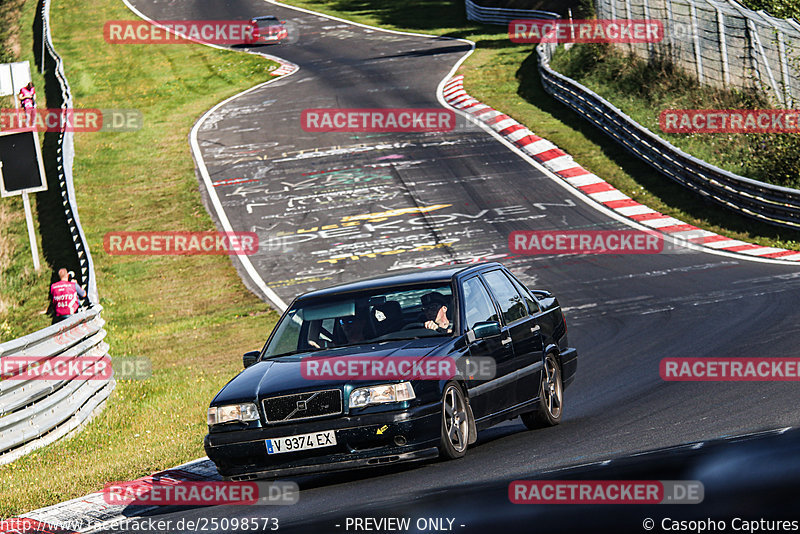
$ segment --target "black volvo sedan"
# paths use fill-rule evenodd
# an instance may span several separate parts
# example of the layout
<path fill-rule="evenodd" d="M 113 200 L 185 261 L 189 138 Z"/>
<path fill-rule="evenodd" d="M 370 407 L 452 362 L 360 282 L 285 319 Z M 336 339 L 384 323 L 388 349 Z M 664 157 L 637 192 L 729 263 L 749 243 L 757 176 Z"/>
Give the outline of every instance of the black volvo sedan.
<path fill-rule="evenodd" d="M 568 346 L 566 321 L 556 297 L 544 290 L 529 290 L 499 262 L 442 267 L 388 275 L 310 292 L 295 299 L 284 313 L 262 350 L 244 354 L 245 370 L 226 384 L 213 400 L 208 411 L 209 432 L 203 446 L 225 480 L 244 480 L 356 468 L 438 457 L 460 458 L 477 438 L 477 431 L 518 416 L 529 429 L 559 424 L 563 410 L 563 390 L 574 378 L 577 367 L 577 350 Z M 397 374 L 365 373 L 363 364 L 381 362 L 380 371 L 395 370 Z M 471 361 L 492 362 L 491 375 L 475 371 Z M 441 370 L 449 360 L 455 364 L 444 374 L 423 375 L 426 369 Z"/>

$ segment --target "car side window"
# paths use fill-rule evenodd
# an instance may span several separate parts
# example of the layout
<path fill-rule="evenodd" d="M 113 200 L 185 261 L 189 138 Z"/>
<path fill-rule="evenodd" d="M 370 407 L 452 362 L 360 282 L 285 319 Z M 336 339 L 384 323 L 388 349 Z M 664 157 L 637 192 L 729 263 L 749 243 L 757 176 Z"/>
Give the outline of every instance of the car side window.
<path fill-rule="evenodd" d="M 487 282 L 499 305 L 507 324 L 525 317 L 529 315 L 527 307 L 520 294 L 505 274 L 500 269 L 483 274 L 484 278 Z"/>
<path fill-rule="evenodd" d="M 463 282 L 464 302 L 466 328 L 470 331 L 477 323 L 494 321 L 499 322 L 495 307 L 486 289 L 478 277 L 474 277 Z"/>
<path fill-rule="evenodd" d="M 538 303 L 530 294 L 519 280 L 517 280 L 515 276 L 511 275 L 509 277 L 517 290 L 522 296 L 526 303 L 531 314 L 537 314 L 540 310 Z"/>

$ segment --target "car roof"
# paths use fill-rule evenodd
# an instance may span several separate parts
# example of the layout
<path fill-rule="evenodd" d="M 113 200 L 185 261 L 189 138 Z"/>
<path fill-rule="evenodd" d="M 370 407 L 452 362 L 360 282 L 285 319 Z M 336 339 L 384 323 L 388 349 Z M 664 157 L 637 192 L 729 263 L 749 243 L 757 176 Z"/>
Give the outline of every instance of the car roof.
<path fill-rule="evenodd" d="M 408 286 L 435 282 L 448 283 L 457 275 L 473 270 L 477 272 L 488 267 L 502 267 L 501 263 L 493 262 L 448 265 L 421 269 L 409 269 L 394 273 L 381 275 L 346 283 L 339 284 L 326 288 L 309 292 L 298 297 L 297 301 L 353 292 L 376 289 L 385 287 Z"/>
<path fill-rule="evenodd" d="M 258 16 L 260 17 L 255 17 L 251 19 L 252 21 L 269 20 L 278 20 L 276 16 Z"/>

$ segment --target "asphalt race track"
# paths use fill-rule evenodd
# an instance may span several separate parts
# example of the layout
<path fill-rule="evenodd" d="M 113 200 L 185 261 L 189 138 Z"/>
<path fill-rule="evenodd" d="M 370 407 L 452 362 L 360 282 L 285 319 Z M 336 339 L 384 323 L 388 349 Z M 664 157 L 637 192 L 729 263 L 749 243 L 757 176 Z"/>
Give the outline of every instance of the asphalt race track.
<path fill-rule="evenodd" d="M 216 194 L 234 230 L 258 232 L 262 249 L 249 260 L 264 282 L 286 303 L 304 291 L 395 269 L 461 260 L 499 259 L 531 286 L 553 290 L 566 310 L 571 344 L 580 350 L 578 376 L 566 393 L 564 421 L 558 427 L 528 433 L 517 419 L 482 433 L 465 459 L 302 478 L 300 504 L 266 509 L 250 507 L 164 508 L 156 514 L 161 519 L 278 516 L 282 526 L 298 527 L 327 514 L 367 509 L 377 517 L 384 508 L 447 488 L 472 486 L 502 492 L 504 483 L 567 466 L 605 460 L 662 447 L 796 425 L 800 392 L 794 383 L 667 383 L 659 378 L 659 362 L 663 357 L 736 356 L 796 357 L 800 339 L 800 273 L 799 267 L 751 261 L 736 256 L 687 251 L 649 255 L 515 256 L 508 249 L 508 233 L 517 230 L 578 229 L 626 229 L 626 225 L 591 206 L 489 134 L 460 116 L 453 132 L 392 134 L 308 133 L 301 128 L 300 113 L 307 108 L 438 108 L 437 87 L 471 47 L 463 41 L 382 32 L 255 0 L 205 1 L 135 0 L 135 7 L 150 18 L 231 20 L 272 13 L 295 24 L 300 32 L 295 43 L 257 48 L 299 65 L 299 72 L 232 99 L 205 118 L 199 126 L 198 141 L 213 191 L 200 182 L 205 198 Z M 237 265 L 246 283 L 265 298 L 270 297 Z M 641 531 L 641 517 L 623 525 L 619 529 Z M 326 529 L 317 522 L 313 532 L 343 532 L 331 522 Z M 466 513 L 459 531 L 472 531 Z"/>

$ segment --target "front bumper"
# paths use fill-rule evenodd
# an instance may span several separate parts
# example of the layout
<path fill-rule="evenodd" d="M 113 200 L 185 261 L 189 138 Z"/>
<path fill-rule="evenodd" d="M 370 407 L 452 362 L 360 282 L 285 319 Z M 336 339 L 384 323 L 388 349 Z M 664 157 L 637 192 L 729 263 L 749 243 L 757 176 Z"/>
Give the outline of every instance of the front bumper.
<path fill-rule="evenodd" d="M 205 453 L 213 461 L 224 478 L 240 480 L 298 475 L 319 472 L 358 468 L 405 461 L 422 460 L 437 457 L 441 431 L 441 415 L 439 402 L 405 410 L 352 416 L 340 416 L 329 419 L 320 419 L 294 424 L 271 425 L 263 428 L 208 433 L 204 441 Z M 329 447 L 272 455 L 267 454 L 265 439 L 315 432 L 334 429 L 337 444 Z"/>

